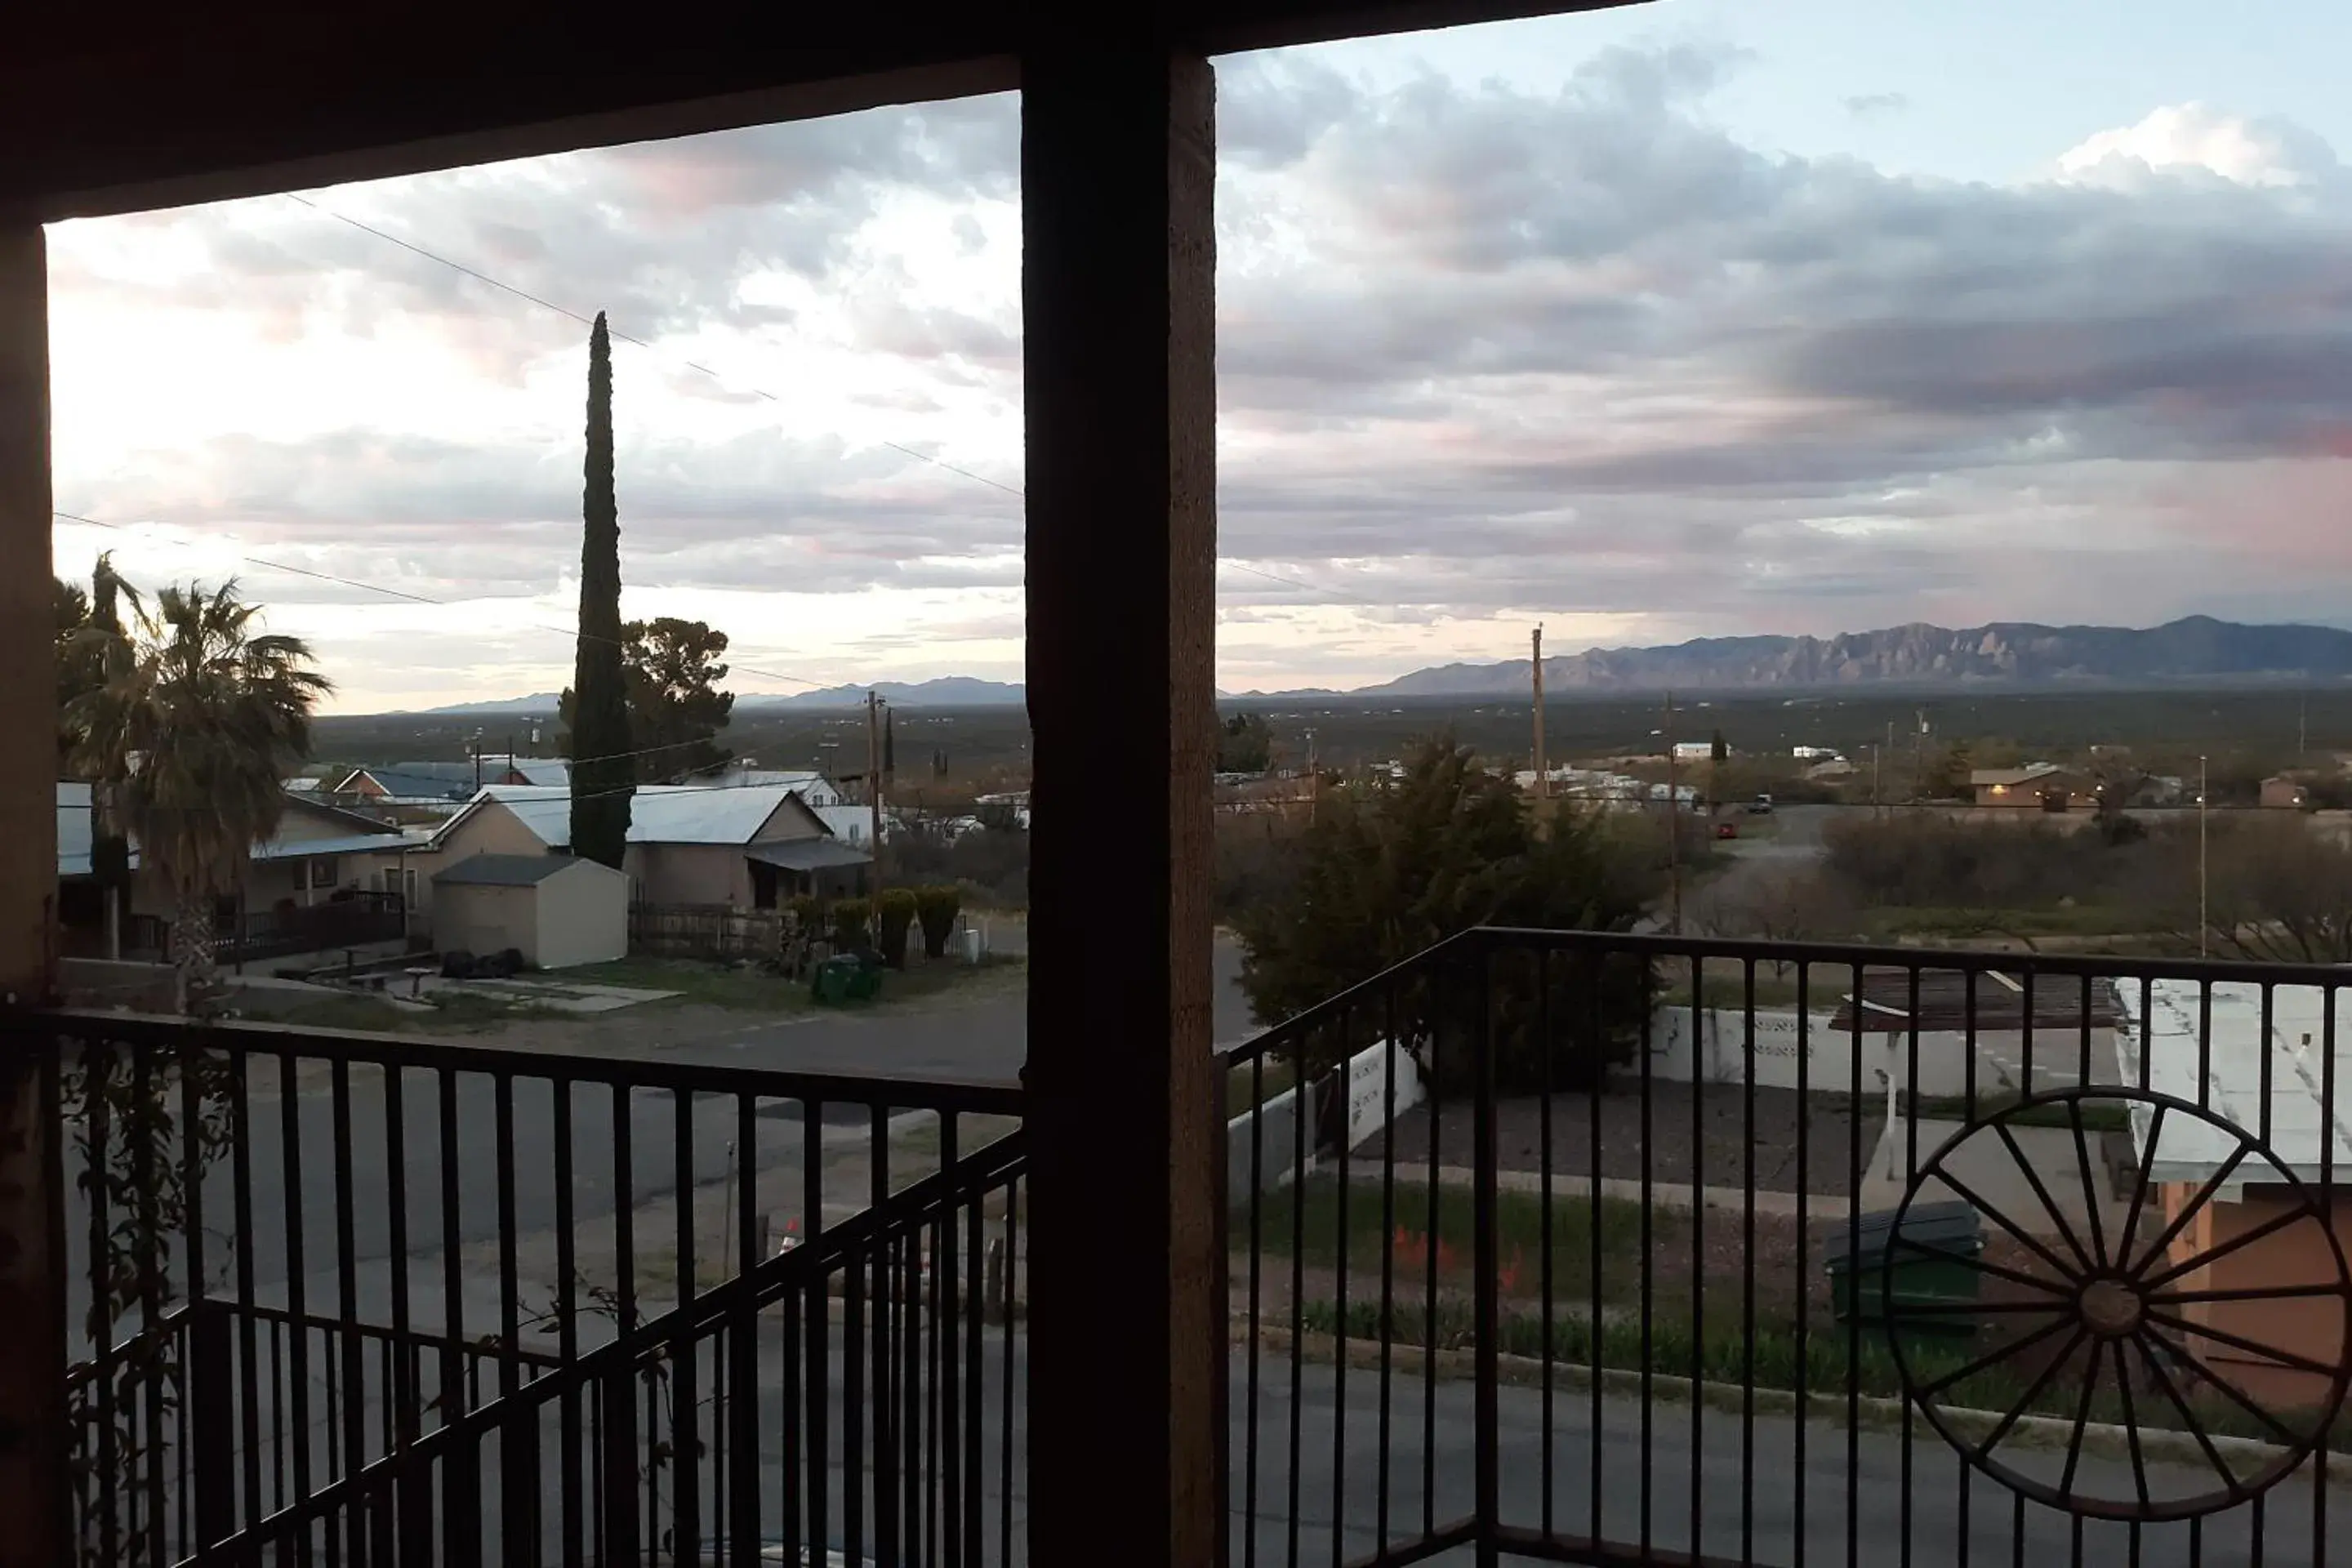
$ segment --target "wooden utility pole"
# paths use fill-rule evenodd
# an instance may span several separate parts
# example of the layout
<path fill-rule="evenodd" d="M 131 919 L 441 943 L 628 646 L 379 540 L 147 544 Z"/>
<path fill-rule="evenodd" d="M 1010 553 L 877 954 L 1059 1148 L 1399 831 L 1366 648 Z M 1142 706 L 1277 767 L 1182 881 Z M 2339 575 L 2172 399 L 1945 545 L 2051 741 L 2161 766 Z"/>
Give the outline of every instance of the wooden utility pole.
<path fill-rule="evenodd" d="M 1538 624 L 1533 630 L 1531 667 L 1533 702 L 1533 756 L 1536 798 L 1541 800 L 1549 798 L 1549 783 L 1544 729 L 1544 709 L 1542 628 Z"/>
<path fill-rule="evenodd" d="M 1667 793 L 1666 803 L 1669 834 L 1670 907 L 1670 931 L 1678 935 L 1682 929 L 1682 883 L 1679 855 L 1680 822 L 1681 816 L 1678 795 L 1678 773 L 1674 730 L 1674 700 L 1670 689 L 1665 695 L 1662 733 L 1667 763 Z"/>
<path fill-rule="evenodd" d="M 882 703 L 877 692 L 869 690 L 866 705 L 868 753 L 866 778 L 869 810 L 869 833 L 872 860 L 870 896 L 877 900 L 882 890 L 882 805 L 879 730 Z"/>

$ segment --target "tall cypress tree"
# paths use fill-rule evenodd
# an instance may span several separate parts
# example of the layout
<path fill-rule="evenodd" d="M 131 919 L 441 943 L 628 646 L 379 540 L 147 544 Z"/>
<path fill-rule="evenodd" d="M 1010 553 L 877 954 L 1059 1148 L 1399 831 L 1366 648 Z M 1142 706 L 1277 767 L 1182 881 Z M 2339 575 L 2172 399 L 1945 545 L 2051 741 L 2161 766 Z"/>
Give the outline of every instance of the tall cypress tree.
<path fill-rule="evenodd" d="M 618 868 L 623 865 L 635 772 L 625 679 L 617 507 L 614 477 L 610 339 L 602 311 L 593 323 L 590 343 L 584 474 L 583 555 L 571 734 L 571 839 L 573 854 Z"/>

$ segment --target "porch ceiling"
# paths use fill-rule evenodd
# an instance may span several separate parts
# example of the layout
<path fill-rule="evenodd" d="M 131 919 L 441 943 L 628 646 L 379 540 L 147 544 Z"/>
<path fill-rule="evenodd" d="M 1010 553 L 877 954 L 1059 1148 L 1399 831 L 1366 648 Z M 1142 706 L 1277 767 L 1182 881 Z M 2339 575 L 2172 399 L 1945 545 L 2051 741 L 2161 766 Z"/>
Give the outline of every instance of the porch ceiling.
<path fill-rule="evenodd" d="M 520 0 L 425 0 L 402 6 L 320 6 L 308 0 L 229 0 L 205 6 L 133 0 L 111 6 L 42 6 L 8 21 L 0 55 L 0 213 L 49 220 L 165 206 L 1016 88 L 1018 50 L 1050 36 L 1060 11 L 1010 0 L 967 0 L 963 5 L 823 8 L 689 0 L 662 9 L 659 26 L 609 26 Z M 1151 9 L 1168 43 L 1210 53 L 1603 7 L 1620 0 L 1162 0 Z"/>

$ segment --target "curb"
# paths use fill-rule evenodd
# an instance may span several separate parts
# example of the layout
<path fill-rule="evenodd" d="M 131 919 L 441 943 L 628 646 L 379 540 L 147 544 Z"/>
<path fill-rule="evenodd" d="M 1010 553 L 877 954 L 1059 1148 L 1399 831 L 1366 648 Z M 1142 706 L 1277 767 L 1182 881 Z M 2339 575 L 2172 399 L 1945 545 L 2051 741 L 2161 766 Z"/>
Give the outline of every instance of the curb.
<path fill-rule="evenodd" d="M 1800 1404 L 1793 1391 L 1727 1384 L 1665 1374 L 1602 1367 L 1597 1375 L 1603 1393 L 1675 1403 L 1698 1404 L 1733 1414 L 1797 1415 Z M 1916 1432 L 1947 1445 L 1945 1436 L 1906 1400 L 1808 1393 L 1803 1413 L 1843 1424 L 1851 1412 L 1860 1427 Z M 1322 1363 L 1337 1362 L 1340 1342 L 1333 1335 L 1261 1327 L 1256 1341 L 1262 1348 L 1286 1353 L 1296 1345 L 1299 1359 Z M 2211 1467 L 2192 1436 L 2165 1428 L 2141 1428 L 2138 1446 L 2142 1457 Z M 2213 1435 L 2209 1440 L 2242 1477 L 2284 1456 L 2286 1450 L 2255 1439 Z M 2054 1416 L 2027 1415 L 2016 1420 L 2009 1439 L 2039 1448 L 2064 1448 L 2073 1439 L 2075 1424 Z M 2131 1458 L 2130 1430 L 2111 1424 L 2093 1423 L 2084 1426 L 2084 1450 L 2106 1458 Z M 1507 1385 L 1542 1387 L 1548 1363 L 1515 1353 L 1497 1355 L 1498 1381 Z M 1943 1412 L 1946 1419 L 1963 1437 L 1988 1435 L 2004 1419 L 1999 1412 L 1957 1409 Z M 1441 1349 L 1434 1352 L 1434 1372 L 1447 1381 L 1468 1381 L 1476 1373 L 1474 1352 Z M 1549 1363 L 1551 1386 L 1589 1393 L 1596 1373 L 1584 1363 Z M 1378 1369 L 1383 1342 L 1352 1338 L 1344 1342 L 1349 1367 Z M 1392 1371 L 1419 1372 L 1425 1353 L 1420 1346 L 1391 1342 L 1386 1347 Z M 1229 1343 L 1248 1344 L 1246 1321 L 1234 1323 Z"/>

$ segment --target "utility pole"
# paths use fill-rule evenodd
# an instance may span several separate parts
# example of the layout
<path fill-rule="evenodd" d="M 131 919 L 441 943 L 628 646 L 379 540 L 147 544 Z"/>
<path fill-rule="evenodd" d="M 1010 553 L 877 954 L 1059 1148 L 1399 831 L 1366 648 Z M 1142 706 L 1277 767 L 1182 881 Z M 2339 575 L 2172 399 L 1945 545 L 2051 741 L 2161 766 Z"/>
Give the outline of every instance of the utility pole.
<path fill-rule="evenodd" d="M 1544 698 L 1542 659 L 1542 628 L 1539 623 L 1533 630 L 1531 667 L 1533 702 L 1533 753 L 1535 775 L 1535 794 L 1538 800 L 1549 799 L 1549 784 L 1544 730 Z"/>
<path fill-rule="evenodd" d="M 1916 710 L 1916 727 L 1915 736 L 1914 776 L 1911 796 L 1916 805 L 1927 798 L 1924 788 L 1924 742 L 1928 731 L 1928 721 L 1926 709 Z"/>
<path fill-rule="evenodd" d="M 1679 936 L 1682 930 L 1682 884 L 1679 858 L 1680 813 L 1678 795 L 1678 774 L 1674 731 L 1674 700 L 1670 689 L 1665 694 L 1663 727 L 1662 731 L 1667 760 L 1667 809 L 1669 834 L 1670 906 L 1670 931 Z"/>
<path fill-rule="evenodd" d="M 1310 821 L 1314 821 L 1318 813 L 1319 804 L 1319 767 L 1317 744 L 1317 731 L 1310 727 L 1306 730 L 1307 748 L 1307 773 L 1306 784 Z"/>
<path fill-rule="evenodd" d="M 2200 958 L 2210 956 L 2210 922 L 2208 913 L 2207 840 L 2208 776 L 2207 758 L 2200 753 L 2198 803 L 2198 870 Z"/>
<path fill-rule="evenodd" d="M 2307 762 L 2308 752 L 2307 731 L 2307 693 L 2300 693 L 2299 697 L 2298 712 L 2298 739 L 2297 758 L 2299 763 Z"/>
<path fill-rule="evenodd" d="M 867 700 L 867 733 L 868 750 L 867 774 L 872 862 L 871 896 L 877 900 L 882 890 L 882 802 L 880 770 L 879 720 L 881 702 L 877 692 L 869 690 Z"/>

